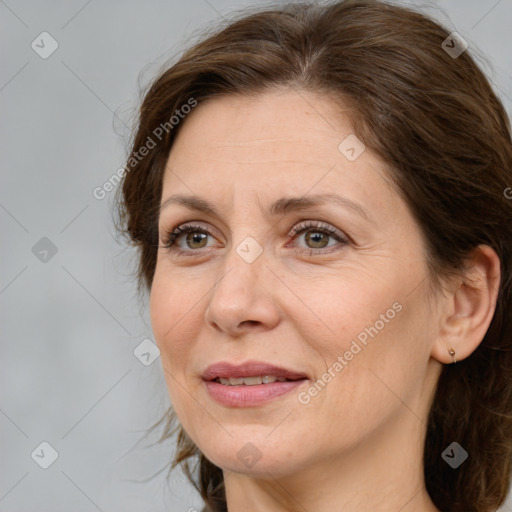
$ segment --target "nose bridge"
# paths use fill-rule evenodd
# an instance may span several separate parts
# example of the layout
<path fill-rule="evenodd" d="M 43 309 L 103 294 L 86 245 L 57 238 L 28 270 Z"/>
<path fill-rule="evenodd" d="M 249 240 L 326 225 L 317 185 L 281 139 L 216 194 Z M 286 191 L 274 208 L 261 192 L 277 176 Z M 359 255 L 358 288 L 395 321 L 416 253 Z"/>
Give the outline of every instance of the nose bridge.
<path fill-rule="evenodd" d="M 217 282 L 214 293 L 217 295 L 225 291 L 232 294 L 237 294 L 233 297 L 238 299 L 239 303 L 246 298 L 253 294 L 256 290 L 258 281 L 261 276 L 266 257 L 263 256 L 263 247 L 253 236 L 244 236 L 241 242 L 233 243 L 226 252 L 222 276 Z"/>
<path fill-rule="evenodd" d="M 261 215 L 262 206 L 258 196 L 250 189 L 247 182 L 242 189 L 233 190 L 230 215 L 232 223 L 231 242 L 225 256 L 225 269 L 231 275 L 231 279 L 236 276 L 232 285 L 237 286 L 237 278 L 239 287 L 246 288 L 247 283 L 256 284 L 256 274 L 260 274 L 265 260 L 262 240 L 265 234 L 265 227 Z"/>
<path fill-rule="evenodd" d="M 262 245 L 252 236 L 243 236 L 241 241 L 228 246 L 224 261 L 222 274 L 217 280 L 211 294 L 206 314 L 206 319 L 209 323 L 213 323 L 223 330 L 235 330 L 241 323 L 246 321 L 266 323 L 276 316 L 272 306 L 271 289 L 263 283 L 265 271 L 266 259 Z"/>

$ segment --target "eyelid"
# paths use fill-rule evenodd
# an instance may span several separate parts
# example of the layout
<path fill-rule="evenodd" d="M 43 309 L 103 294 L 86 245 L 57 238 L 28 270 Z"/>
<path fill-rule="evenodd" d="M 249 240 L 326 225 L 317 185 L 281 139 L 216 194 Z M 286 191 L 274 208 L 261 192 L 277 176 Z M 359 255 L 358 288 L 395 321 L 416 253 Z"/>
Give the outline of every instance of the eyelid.
<path fill-rule="evenodd" d="M 204 227 L 197 221 L 190 221 L 177 224 L 170 230 L 164 230 L 164 238 L 163 247 L 167 249 L 171 252 L 194 255 L 194 253 L 199 254 L 207 252 L 211 247 L 204 248 L 200 250 L 187 249 L 182 249 L 174 243 L 181 235 L 193 232 L 200 232 L 215 237 L 213 231 L 217 231 L 208 227 Z M 294 239 L 298 233 L 305 232 L 316 229 L 321 232 L 325 232 L 329 236 L 337 240 L 339 244 L 345 245 L 353 242 L 351 237 L 342 231 L 325 222 L 317 220 L 307 220 L 296 223 L 288 233 L 287 236 Z M 323 253 L 327 254 L 326 248 L 296 248 L 298 250 Z M 171 236 L 173 238 L 171 243 Z"/>
<path fill-rule="evenodd" d="M 190 221 L 186 222 L 182 222 L 176 225 L 170 229 L 162 228 L 162 235 L 163 241 L 161 241 L 164 247 L 168 248 L 176 246 L 175 242 L 181 235 L 186 234 L 191 231 L 194 232 L 202 232 L 210 236 L 214 236 L 215 229 L 201 225 L 198 221 Z M 172 244 L 170 243 L 171 237 L 173 237 Z"/>
<path fill-rule="evenodd" d="M 295 236 L 302 231 L 317 229 L 320 231 L 325 231 L 329 234 L 335 238 L 339 238 L 342 242 L 348 243 L 351 241 L 349 236 L 342 231 L 336 228 L 328 223 L 322 221 L 318 221 L 306 220 L 307 221 L 302 221 L 295 225 L 289 232 L 287 236 L 291 237 Z"/>

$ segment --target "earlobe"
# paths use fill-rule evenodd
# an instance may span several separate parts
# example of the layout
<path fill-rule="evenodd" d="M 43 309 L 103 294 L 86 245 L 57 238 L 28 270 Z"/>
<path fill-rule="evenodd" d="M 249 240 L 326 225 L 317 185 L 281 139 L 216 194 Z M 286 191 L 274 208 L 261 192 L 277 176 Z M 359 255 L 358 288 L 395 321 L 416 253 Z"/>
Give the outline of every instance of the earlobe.
<path fill-rule="evenodd" d="M 500 261 L 495 251 L 487 245 L 479 245 L 466 260 L 466 269 L 463 276 L 458 279 L 458 286 L 444 298 L 446 302 L 444 309 L 439 318 L 439 334 L 432 347 L 432 357 L 445 364 L 453 363 L 469 357 L 477 348 L 485 336 L 495 312 L 500 280 Z"/>

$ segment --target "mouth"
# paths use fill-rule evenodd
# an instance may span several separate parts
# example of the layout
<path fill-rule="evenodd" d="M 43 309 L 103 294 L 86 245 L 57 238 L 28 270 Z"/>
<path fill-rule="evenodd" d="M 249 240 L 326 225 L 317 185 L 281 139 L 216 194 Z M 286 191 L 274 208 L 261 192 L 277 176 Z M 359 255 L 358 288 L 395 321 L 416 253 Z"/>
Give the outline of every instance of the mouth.
<path fill-rule="evenodd" d="M 224 378 L 218 377 L 212 381 L 228 386 L 238 386 L 240 385 L 251 386 L 263 384 L 271 384 L 277 382 L 289 382 L 293 381 L 304 380 L 300 378 L 292 379 L 288 379 L 284 377 L 280 377 L 269 375 L 264 376 L 244 377 L 236 377 Z"/>
<path fill-rule="evenodd" d="M 270 384 L 276 382 L 294 381 L 308 378 L 306 374 L 300 372 L 259 361 L 250 361 L 236 365 L 229 362 L 219 362 L 211 365 L 203 372 L 202 377 L 204 381 L 214 381 L 226 385 L 247 385 Z"/>
<path fill-rule="evenodd" d="M 283 368 L 267 363 L 255 361 L 250 361 L 240 365 L 234 365 L 228 362 L 220 362 L 208 367 L 202 375 L 207 390 L 211 398 L 225 407 L 251 407 L 263 405 L 270 401 L 286 395 L 308 381 L 308 375 L 294 370 Z"/>

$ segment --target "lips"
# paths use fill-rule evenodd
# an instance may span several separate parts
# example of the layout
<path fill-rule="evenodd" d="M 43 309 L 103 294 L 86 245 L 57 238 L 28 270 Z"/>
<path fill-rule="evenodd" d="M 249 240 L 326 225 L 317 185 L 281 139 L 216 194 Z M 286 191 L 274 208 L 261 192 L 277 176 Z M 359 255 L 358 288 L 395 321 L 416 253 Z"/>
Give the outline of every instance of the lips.
<path fill-rule="evenodd" d="M 210 381 L 221 379 L 230 379 L 257 377 L 276 377 L 280 380 L 284 378 L 289 381 L 294 381 L 308 378 L 306 374 L 263 362 L 257 361 L 249 361 L 238 366 L 228 362 L 221 362 L 211 365 L 203 372 L 202 376 L 203 380 Z"/>
<path fill-rule="evenodd" d="M 309 379 L 307 375 L 301 372 L 258 361 L 251 361 L 238 365 L 227 362 L 219 362 L 208 367 L 202 375 L 208 396 L 222 406 L 229 408 L 262 407 L 275 400 L 290 398 L 291 393 L 306 385 Z"/>

